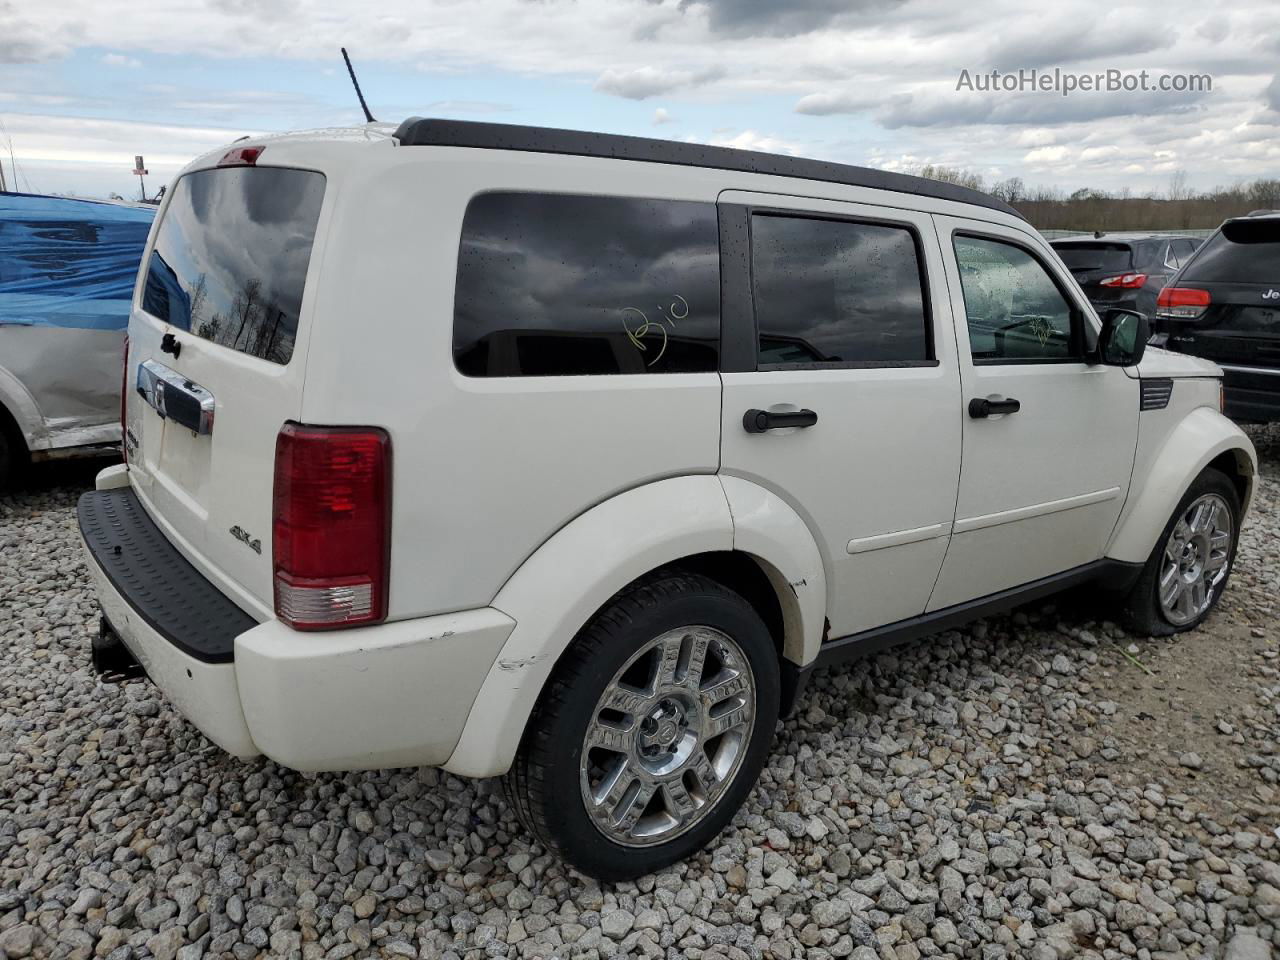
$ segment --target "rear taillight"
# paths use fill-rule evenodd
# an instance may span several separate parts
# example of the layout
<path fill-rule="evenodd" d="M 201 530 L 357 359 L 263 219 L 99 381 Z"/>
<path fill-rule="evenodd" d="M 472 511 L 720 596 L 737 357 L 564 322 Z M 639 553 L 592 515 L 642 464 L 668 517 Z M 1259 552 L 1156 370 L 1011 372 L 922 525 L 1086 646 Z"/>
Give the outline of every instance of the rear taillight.
<path fill-rule="evenodd" d="M 275 609 L 278 619 L 299 630 L 315 630 L 378 622 L 387 616 L 390 557 L 391 445 L 385 430 L 368 427 L 316 427 L 287 422 L 279 433 L 276 446 L 273 515 L 273 553 Z"/>
<path fill-rule="evenodd" d="M 128 334 L 126 331 L 123 341 L 123 349 L 121 383 L 120 410 L 121 442 L 121 448 L 124 464 L 128 465 L 128 440 L 126 416 L 126 411 L 129 365 L 128 361 L 129 351 L 129 341 Z"/>
<path fill-rule="evenodd" d="M 1147 280 L 1147 275 L 1140 273 L 1126 273 L 1126 274 L 1109 277 L 1099 281 L 1100 286 L 1113 288 L 1134 289 L 1141 288 Z"/>
<path fill-rule="evenodd" d="M 1175 287 L 1165 287 L 1160 292 L 1157 299 L 1156 312 L 1158 316 L 1174 319 L 1195 319 L 1201 315 L 1211 303 L 1211 297 L 1208 291 L 1193 288 Z"/>

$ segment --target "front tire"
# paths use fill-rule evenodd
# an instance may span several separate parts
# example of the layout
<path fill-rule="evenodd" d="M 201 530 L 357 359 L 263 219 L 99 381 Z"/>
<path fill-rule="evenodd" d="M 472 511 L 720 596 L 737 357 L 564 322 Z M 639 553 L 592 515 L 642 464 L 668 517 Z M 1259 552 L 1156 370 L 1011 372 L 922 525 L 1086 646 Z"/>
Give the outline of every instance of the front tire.
<path fill-rule="evenodd" d="M 609 881 L 633 879 L 685 858 L 707 844 L 722 830 L 753 788 L 767 754 L 778 715 L 780 690 L 777 654 L 769 630 L 742 596 L 703 576 L 670 570 L 624 589 L 581 631 L 555 670 L 531 718 L 516 759 L 504 782 L 507 796 L 523 823 L 540 841 L 585 874 Z"/>
<path fill-rule="evenodd" d="M 1198 476 L 1178 504 L 1125 602 L 1126 619 L 1132 630 L 1154 636 L 1165 636 L 1195 628 L 1207 617 L 1220 598 L 1230 576 L 1238 542 L 1240 511 L 1239 495 L 1228 477 L 1211 467 Z"/>

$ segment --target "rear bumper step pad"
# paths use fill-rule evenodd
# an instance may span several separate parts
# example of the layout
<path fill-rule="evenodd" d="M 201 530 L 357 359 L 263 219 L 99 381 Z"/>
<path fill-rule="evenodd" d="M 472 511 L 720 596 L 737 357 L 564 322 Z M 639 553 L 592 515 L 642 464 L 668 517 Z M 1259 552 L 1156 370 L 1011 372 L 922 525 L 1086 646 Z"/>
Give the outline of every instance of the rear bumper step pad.
<path fill-rule="evenodd" d="M 133 611 L 169 642 L 188 655 L 207 663 L 232 662 L 235 638 L 258 623 L 200 573 L 161 532 L 130 487 L 86 492 L 79 500 L 77 511 L 80 530 L 89 553 Z"/>

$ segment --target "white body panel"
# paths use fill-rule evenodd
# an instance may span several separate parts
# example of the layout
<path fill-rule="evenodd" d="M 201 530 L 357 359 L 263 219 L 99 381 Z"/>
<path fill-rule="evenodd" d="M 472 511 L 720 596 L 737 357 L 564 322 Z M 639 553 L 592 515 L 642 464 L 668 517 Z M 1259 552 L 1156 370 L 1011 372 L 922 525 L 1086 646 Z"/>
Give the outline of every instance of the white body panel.
<path fill-rule="evenodd" d="M 123 339 L 122 331 L 42 326 L 0 325 L 0 407 L 13 418 L 28 450 L 37 457 L 74 448 L 119 443 L 120 435 L 118 412 L 119 369 Z"/>
<path fill-rule="evenodd" d="M 743 554 L 763 570 L 782 615 L 779 655 L 795 667 L 813 663 L 825 638 L 858 633 L 1051 575 L 1102 557 L 1141 562 L 1180 493 L 1204 464 L 1227 450 L 1252 470 L 1253 448 L 1215 411 L 1216 379 L 1179 379 L 1169 409 L 1138 415 L 1139 376 L 1213 377 L 1205 365 L 1137 371 L 1075 364 L 1010 368 L 972 365 L 950 229 L 960 223 L 1031 244 L 1076 289 L 1049 246 L 1016 217 L 951 201 L 753 173 L 586 157 L 442 147 L 399 147 L 384 128 L 270 139 L 259 164 L 321 171 L 327 182 L 292 361 L 282 367 L 182 333 L 180 358 L 159 351 L 166 328 L 134 303 L 130 366 L 154 358 L 215 394 L 213 435 L 196 436 L 161 419 L 129 389 L 130 468 L 104 471 L 100 486 L 130 484 L 163 533 L 194 566 L 259 623 L 236 639 L 234 664 L 193 666 L 166 641 L 128 615 L 109 585 L 99 584 L 104 603 L 158 683 L 197 725 L 228 750 L 310 770 L 430 763 L 476 777 L 507 770 L 545 682 L 578 631 L 619 589 L 659 567 L 694 555 Z M 779 207 L 909 222 L 920 234 L 929 287 L 936 365 L 904 368 L 468 379 L 453 364 L 452 329 L 460 228 L 469 199 L 491 189 L 746 203 L 754 196 Z M 319 425 L 371 425 L 388 430 L 394 451 L 389 622 L 323 634 L 293 632 L 273 616 L 270 548 L 275 437 L 288 419 Z M 741 425 L 746 408 L 811 407 L 821 418 L 813 428 L 748 435 Z M 969 397 L 1019 396 L 1021 413 L 974 422 L 964 414 Z M 229 533 L 234 525 L 263 541 L 260 556 Z M 209 168 L 220 150 L 189 168 Z"/>
<path fill-rule="evenodd" d="M 724 373 L 722 474 L 742 477 L 771 490 L 805 519 L 821 551 L 828 582 L 827 610 L 832 636 L 842 636 L 923 613 L 942 563 L 954 509 L 960 466 L 960 389 L 943 266 L 929 216 L 893 207 L 831 202 L 809 198 L 733 192 L 720 196 L 723 203 L 752 204 L 790 212 L 865 218 L 913 228 L 920 237 L 932 316 L 936 365 L 911 367 L 795 369 Z M 820 417 L 814 427 L 750 434 L 743 429 L 743 413 L 752 407 L 772 411 L 813 409 Z"/>
<path fill-rule="evenodd" d="M 1139 415 L 1139 384 L 1120 368 L 1080 362 L 976 363 L 972 360 L 961 279 L 954 256 L 948 256 L 947 270 L 966 406 L 972 398 L 1016 398 L 1021 404 L 1020 412 L 981 419 L 963 416 L 964 460 L 950 546 L 928 609 L 938 610 L 1100 559 L 1124 502 L 1132 470 Z M 938 233 L 944 250 L 951 250 L 953 231 L 975 231 L 1034 249 L 1068 292 L 1079 292 L 1046 243 L 1031 231 L 937 216 Z M 1094 317 L 1081 296 L 1075 304 L 1090 325 Z"/>

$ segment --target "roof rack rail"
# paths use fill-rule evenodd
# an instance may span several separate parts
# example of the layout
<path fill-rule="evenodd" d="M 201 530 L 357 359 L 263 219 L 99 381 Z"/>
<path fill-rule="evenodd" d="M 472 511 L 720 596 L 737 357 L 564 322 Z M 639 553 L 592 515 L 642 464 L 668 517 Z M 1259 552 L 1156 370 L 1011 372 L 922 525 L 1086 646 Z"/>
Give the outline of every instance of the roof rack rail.
<path fill-rule="evenodd" d="M 702 167 L 822 181 L 903 193 L 981 206 L 1026 220 L 1014 207 L 985 193 L 949 183 L 887 171 L 804 158 L 692 143 L 630 136 L 508 124 L 410 117 L 400 124 L 394 135 L 403 146 L 450 146 L 561 154 Z"/>

